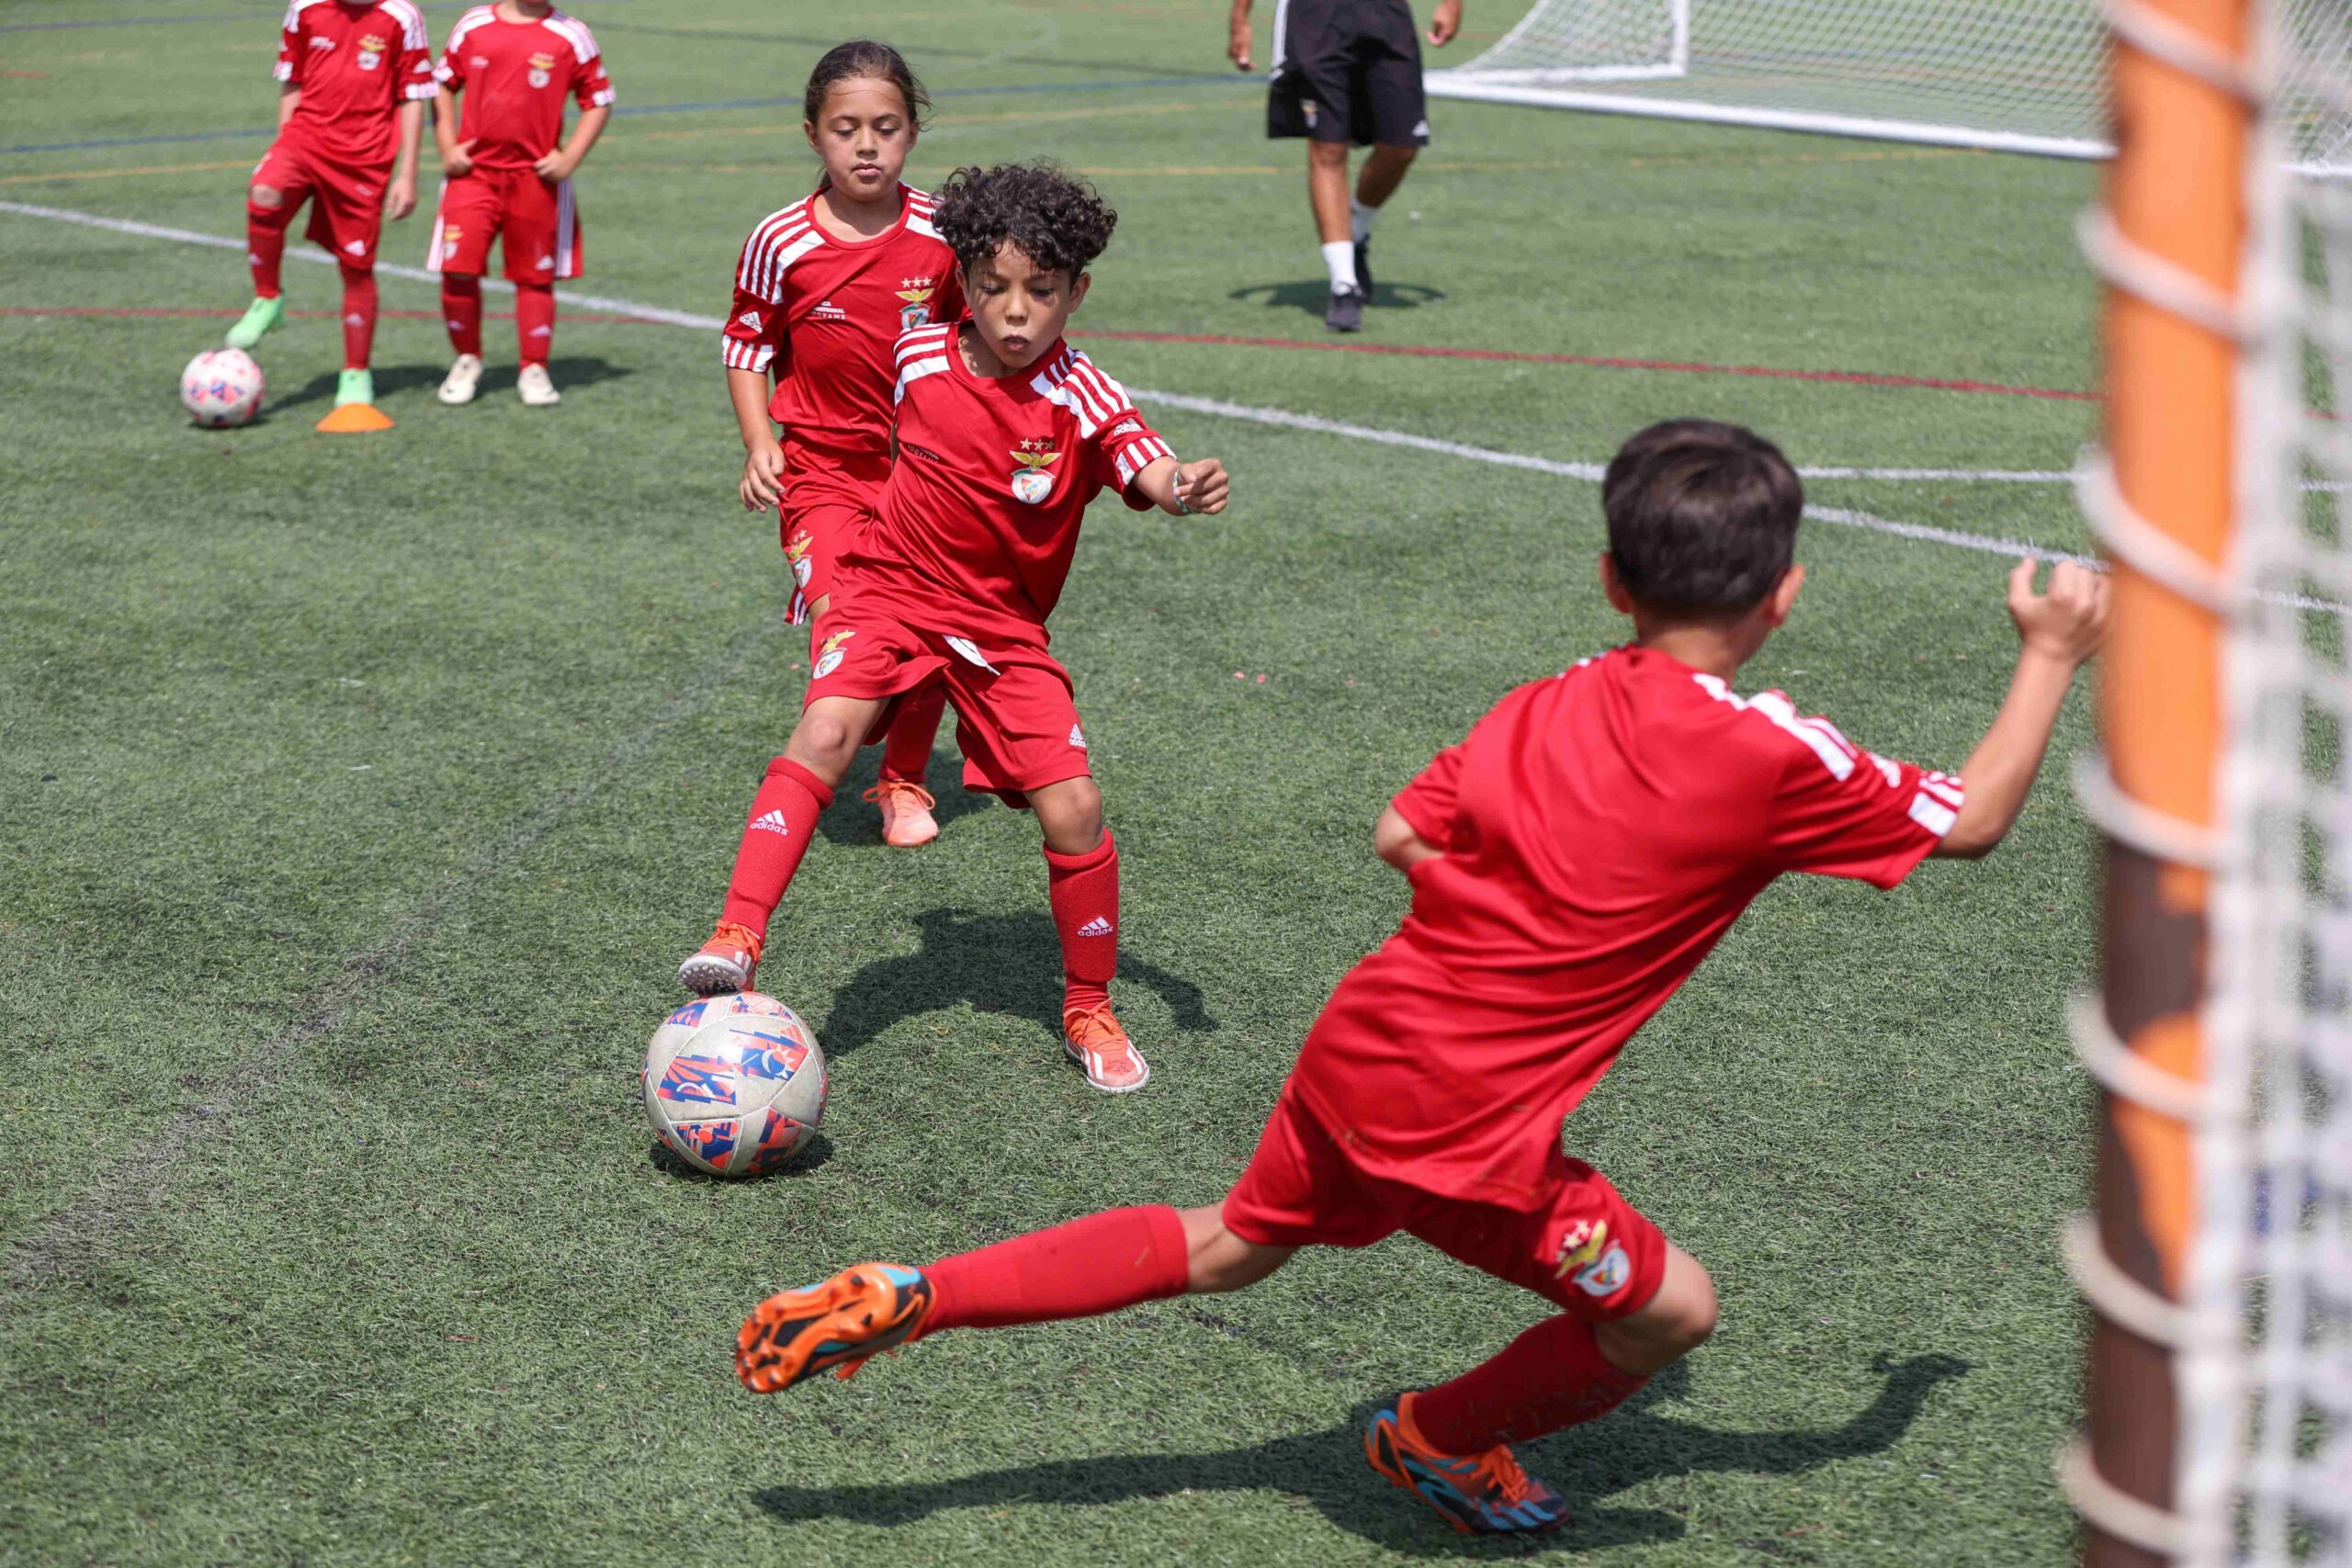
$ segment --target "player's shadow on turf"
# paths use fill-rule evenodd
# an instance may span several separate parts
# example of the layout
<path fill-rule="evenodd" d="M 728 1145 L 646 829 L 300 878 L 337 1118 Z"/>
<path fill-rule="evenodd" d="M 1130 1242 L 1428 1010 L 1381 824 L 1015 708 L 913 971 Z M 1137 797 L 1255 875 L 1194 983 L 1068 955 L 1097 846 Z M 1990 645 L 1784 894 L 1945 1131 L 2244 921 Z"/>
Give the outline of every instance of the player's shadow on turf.
<path fill-rule="evenodd" d="M 1419 1557 L 1518 1554 L 1527 1540 L 1453 1536 L 1434 1516 L 1372 1474 L 1363 1458 L 1360 1420 L 1339 1427 L 1220 1452 L 1162 1454 L 1057 1461 L 931 1483 L 912 1482 L 871 1486 L 768 1487 L 752 1495 L 758 1507 L 786 1524 L 827 1517 L 889 1527 L 957 1508 L 1103 1503 L 1193 1492 L 1273 1491 L 1303 1497 L 1341 1529 L 1390 1550 Z M 1898 1363 L 1876 1362 L 1888 1380 L 1869 1405 L 1836 1428 L 1724 1432 L 1657 1413 L 1656 1404 L 1687 1388 L 1685 1369 L 1671 1368 L 1602 1422 L 1519 1447 L 1521 1458 L 1566 1496 L 1574 1519 L 1561 1533 L 1542 1540 L 1548 1550 L 1574 1552 L 1680 1540 L 1688 1527 L 1678 1511 L 1598 1506 L 1597 1500 L 1657 1480 L 1708 1471 L 1783 1476 L 1890 1449 L 1912 1425 L 1935 1384 L 1967 1371 L 1967 1362 L 1934 1354 Z"/>
<path fill-rule="evenodd" d="M 560 391 L 625 377 L 633 371 L 598 357 L 550 359 L 548 371 Z M 379 403 L 399 393 L 421 387 L 437 388 L 447 374 L 446 367 L 410 365 L 381 367 L 373 374 L 374 389 Z M 328 401 L 338 388 L 339 373 L 331 372 L 316 377 L 294 393 L 265 403 L 264 414 Z M 514 363 L 486 368 L 480 385 L 480 395 L 485 396 L 494 391 L 513 392 L 519 368 Z"/>
<path fill-rule="evenodd" d="M 373 373 L 375 393 L 379 402 L 391 395 L 420 387 L 438 387 L 447 370 L 428 366 L 397 366 L 379 368 Z M 297 390 L 265 402 L 262 418 L 274 412 L 283 412 L 310 404 L 329 402 L 339 385 L 339 372 L 328 372 L 316 377 Z"/>
<path fill-rule="evenodd" d="M 850 770 L 836 789 L 836 807 L 819 816 L 819 832 L 829 842 L 848 848 L 882 850 L 878 804 L 863 802 L 863 792 L 877 784 L 883 751 L 879 745 L 861 748 Z M 926 777 L 934 787 L 935 801 L 932 813 L 944 837 L 956 819 L 989 809 L 994 797 L 961 788 L 961 761 L 951 748 L 943 746 L 933 758 Z"/>
<path fill-rule="evenodd" d="M 915 915 L 922 943 L 917 953 L 869 962 L 841 987 L 819 1035 L 829 1057 L 839 1057 L 906 1019 L 967 1003 L 978 1012 L 1004 1014 L 1035 1022 L 1058 1040 L 1063 999 L 1061 953 L 1056 927 L 1046 912 L 977 916 L 949 907 Z M 1198 986 L 1125 950 L 1118 955 L 1118 977 L 1148 986 L 1161 998 L 1181 1031 L 1202 1033 L 1219 1028 Z"/>
<path fill-rule="evenodd" d="M 808 1175 L 831 1160 L 834 1149 L 831 1141 L 822 1132 L 812 1132 L 787 1164 L 752 1179 L 786 1180 Z M 744 1179 L 716 1177 L 689 1164 L 657 1139 L 649 1145 L 649 1163 L 662 1174 L 690 1182 L 736 1185 Z"/>
<path fill-rule="evenodd" d="M 1327 281 L 1317 280 L 1250 286 L 1229 292 L 1229 299 L 1247 304 L 1262 296 L 1262 304 L 1268 309 L 1295 309 L 1321 319 L 1329 304 L 1330 290 Z M 1413 309 L 1444 299 L 1444 291 L 1419 284 L 1392 284 L 1375 276 L 1375 286 L 1368 305 L 1375 309 Z"/>

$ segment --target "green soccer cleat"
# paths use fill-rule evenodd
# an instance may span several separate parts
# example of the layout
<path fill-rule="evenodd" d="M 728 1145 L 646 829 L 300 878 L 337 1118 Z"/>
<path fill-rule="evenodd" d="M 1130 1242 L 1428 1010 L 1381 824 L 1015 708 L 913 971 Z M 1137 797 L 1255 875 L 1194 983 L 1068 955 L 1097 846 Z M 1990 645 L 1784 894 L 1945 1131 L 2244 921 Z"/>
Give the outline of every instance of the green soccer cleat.
<path fill-rule="evenodd" d="M 364 368 L 345 368 L 340 373 L 334 402 L 337 409 L 351 404 L 374 404 L 374 393 L 371 370 Z"/>
<path fill-rule="evenodd" d="M 286 314 L 282 297 L 256 297 L 243 316 L 229 331 L 226 336 L 227 346 L 248 352 L 256 345 L 264 335 L 282 325 Z"/>

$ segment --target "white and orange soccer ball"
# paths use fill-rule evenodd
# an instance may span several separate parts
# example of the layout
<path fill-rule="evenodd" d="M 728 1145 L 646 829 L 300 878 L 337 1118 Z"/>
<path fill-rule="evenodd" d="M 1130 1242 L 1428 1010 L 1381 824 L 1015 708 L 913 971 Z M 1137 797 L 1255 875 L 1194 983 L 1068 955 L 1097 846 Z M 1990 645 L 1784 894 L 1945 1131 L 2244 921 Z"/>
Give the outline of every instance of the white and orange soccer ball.
<path fill-rule="evenodd" d="M 707 1173 L 726 1177 L 758 1176 L 777 1169 L 796 1154 L 820 1122 L 828 1089 L 825 1058 L 811 1028 L 786 1005 L 752 991 L 693 999 L 668 1016 L 649 1043 L 641 1077 L 642 1102 L 660 1139 L 681 1159 Z"/>
<path fill-rule="evenodd" d="M 182 372 L 181 391 L 182 403 L 197 424 L 208 428 L 224 428 L 246 424 L 261 407 L 266 384 L 263 371 L 250 355 L 237 348 L 220 348 L 198 353 Z"/>

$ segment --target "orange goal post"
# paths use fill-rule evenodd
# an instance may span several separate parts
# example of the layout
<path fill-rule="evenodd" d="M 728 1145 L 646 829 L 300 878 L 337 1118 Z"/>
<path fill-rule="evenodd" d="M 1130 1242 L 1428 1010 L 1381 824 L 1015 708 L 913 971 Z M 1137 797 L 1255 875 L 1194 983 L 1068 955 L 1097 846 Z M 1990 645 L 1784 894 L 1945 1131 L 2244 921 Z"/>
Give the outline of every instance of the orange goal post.
<path fill-rule="evenodd" d="M 2079 489 L 2116 576 L 2113 626 L 2099 690 L 2103 753 L 2078 772 L 2080 796 L 2107 835 L 2103 988 L 2074 1011 L 2075 1044 L 2101 1087 L 2094 1213 L 2068 1234 L 2067 1258 L 2095 1313 L 2087 1370 L 2088 1434 L 2060 1463 L 2096 1566 L 2352 1563 L 2352 785 L 2341 750 L 2352 693 L 2344 641 L 2352 566 L 2342 502 L 2352 483 L 2352 427 L 2342 421 L 2352 368 L 2352 184 L 2295 157 L 2326 124 L 2352 124 L 2352 70 L 2340 48 L 2315 52 L 2294 0 L 2108 0 L 2115 156 L 2082 235 L 2104 283 L 2106 447 L 2085 463 Z"/>

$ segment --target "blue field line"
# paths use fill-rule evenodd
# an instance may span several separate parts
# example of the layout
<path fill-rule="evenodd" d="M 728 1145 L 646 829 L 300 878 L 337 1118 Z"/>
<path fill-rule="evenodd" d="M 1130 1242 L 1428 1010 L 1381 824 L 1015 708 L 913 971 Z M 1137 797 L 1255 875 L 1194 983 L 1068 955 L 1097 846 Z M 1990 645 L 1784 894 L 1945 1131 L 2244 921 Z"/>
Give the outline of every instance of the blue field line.
<path fill-rule="evenodd" d="M 1259 85 L 1260 78 L 1192 75 L 1072 83 L 1024 84 L 933 90 L 933 99 L 1209 85 Z M 0 156 L 273 137 L 275 127 L 254 127 L 231 130 L 1 146 Z M 711 112 L 800 106 L 803 98 L 797 94 L 786 96 L 770 96 L 637 106 L 620 104 L 614 108 L 615 118 Z"/>
<path fill-rule="evenodd" d="M 0 34 L 269 20 L 280 17 L 284 14 L 281 8 L 187 16 L 149 16 L 95 20 L 74 20 L 0 25 Z M 468 10 L 480 0 L 419 0 L 421 10 Z M 576 4 L 628 4 L 630 0 L 573 0 Z"/>

